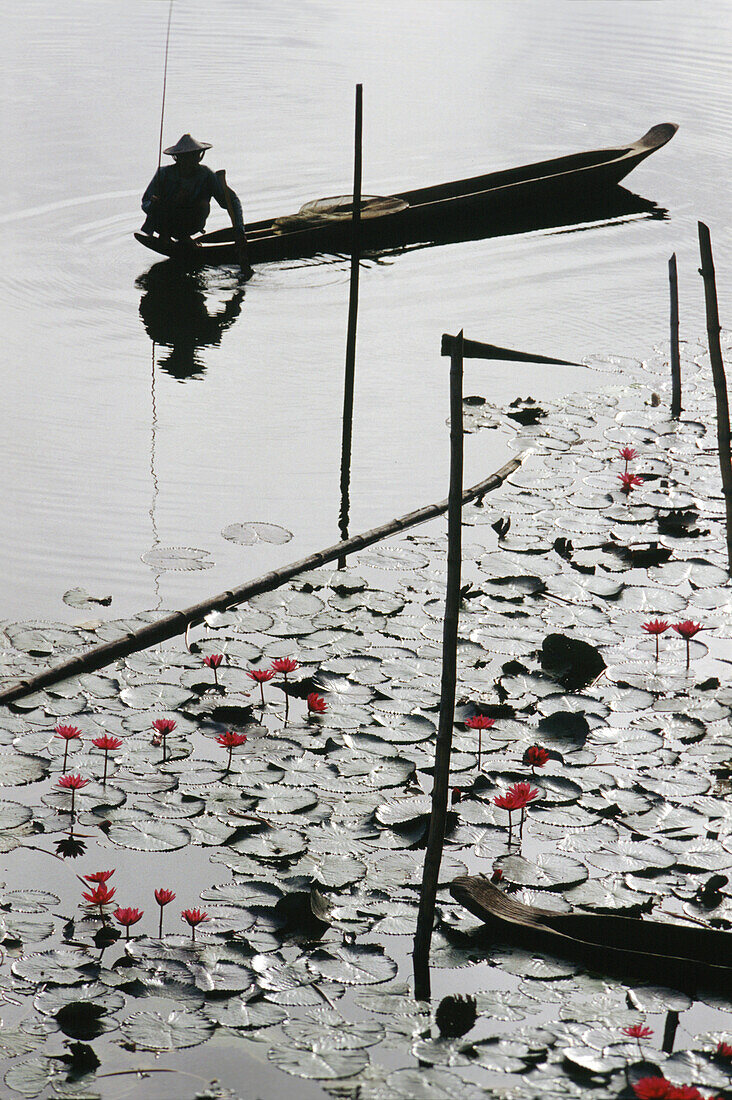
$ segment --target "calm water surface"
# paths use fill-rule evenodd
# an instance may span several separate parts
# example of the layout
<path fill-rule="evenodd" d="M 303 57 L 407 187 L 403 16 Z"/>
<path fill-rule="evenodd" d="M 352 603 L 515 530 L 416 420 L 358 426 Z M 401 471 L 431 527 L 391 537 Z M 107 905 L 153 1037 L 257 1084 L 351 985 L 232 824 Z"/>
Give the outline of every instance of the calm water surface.
<path fill-rule="evenodd" d="M 656 122 L 678 122 L 678 136 L 631 175 L 628 187 L 670 211 L 666 221 L 637 219 L 578 232 L 540 232 L 418 251 L 365 267 L 362 274 L 350 524 L 354 533 L 446 495 L 448 456 L 446 362 L 439 357 L 440 334 L 463 327 L 470 337 L 570 359 L 618 354 L 642 359 L 667 339 L 667 258 L 678 254 L 683 336 L 703 334 L 702 290 L 697 268 L 696 220 L 702 217 L 712 228 L 723 321 L 732 277 L 727 182 L 730 164 L 730 7 L 723 3 L 496 0 L 325 0 L 307 3 L 176 0 L 173 14 L 164 144 L 187 131 L 214 144 L 206 163 L 225 168 L 249 219 L 293 211 L 308 199 L 350 190 L 354 84 L 365 85 L 364 191 L 386 193 L 636 138 Z M 29 2 L 5 12 L 5 168 L 2 179 L 3 400 L 0 437 L 4 523 L 0 540 L 4 618 L 87 618 L 60 602 L 63 592 L 78 585 L 114 599 L 108 615 L 187 604 L 338 540 L 340 437 L 348 272 L 345 262 L 262 266 L 241 295 L 231 271 L 209 272 L 188 302 L 201 346 L 155 347 L 147 330 L 164 343 L 166 277 L 131 235 L 140 225 L 139 196 L 156 168 L 167 3 L 160 0 Z M 604 376 L 575 369 L 473 363 L 465 387 L 500 403 L 598 386 Z M 507 459 L 507 438 L 495 432 L 467 438 L 466 483 L 478 481 Z M 251 521 L 276 523 L 294 533 L 288 545 L 239 547 L 220 537 L 226 524 Z M 190 547 L 205 551 L 212 568 L 196 572 L 156 572 L 140 559 L 153 548 Z M 208 228 L 227 221 L 216 207 Z"/>

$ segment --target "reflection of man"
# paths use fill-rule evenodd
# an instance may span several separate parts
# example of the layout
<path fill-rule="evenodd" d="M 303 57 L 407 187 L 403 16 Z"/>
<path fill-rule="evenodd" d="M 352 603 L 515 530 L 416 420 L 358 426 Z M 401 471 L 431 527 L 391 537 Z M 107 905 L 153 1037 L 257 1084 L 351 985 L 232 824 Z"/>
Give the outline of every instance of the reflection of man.
<path fill-rule="evenodd" d="M 174 158 L 174 164 L 159 168 L 145 191 L 141 206 L 147 216 L 141 231 L 149 234 L 158 233 L 164 241 L 176 240 L 191 246 L 191 235 L 203 231 L 210 212 L 211 198 L 215 199 L 221 207 L 229 211 L 239 254 L 238 259 L 243 272 L 251 272 L 248 261 L 241 203 L 238 197 L 228 186 L 223 178 L 201 163 L 204 153 L 211 145 L 192 138 L 190 134 L 184 134 L 177 143 L 163 151 Z"/>
<path fill-rule="evenodd" d="M 223 334 L 239 316 L 244 295 L 243 281 L 236 280 L 231 296 L 222 309 L 212 315 L 207 310 L 205 275 L 199 271 L 186 271 L 165 262 L 156 264 L 136 281 L 136 286 L 143 291 L 139 312 L 151 341 L 170 348 L 170 355 L 160 363 L 161 368 L 180 381 L 201 376 L 205 371 L 205 365 L 196 354 L 199 348 L 218 346 Z"/>

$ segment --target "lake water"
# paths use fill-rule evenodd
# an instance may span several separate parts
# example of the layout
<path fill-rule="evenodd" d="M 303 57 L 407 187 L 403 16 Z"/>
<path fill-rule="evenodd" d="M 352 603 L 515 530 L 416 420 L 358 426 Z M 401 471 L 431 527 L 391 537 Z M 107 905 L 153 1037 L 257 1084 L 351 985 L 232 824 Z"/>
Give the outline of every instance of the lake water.
<path fill-rule="evenodd" d="M 362 270 L 351 493 L 351 532 L 355 533 L 447 495 L 447 362 L 439 357 L 441 333 L 462 328 L 472 338 L 574 360 L 593 355 L 643 358 L 668 338 L 667 259 L 674 250 L 679 260 L 682 338 L 704 333 L 695 222 L 703 218 L 712 229 L 723 319 L 732 275 L 728 201 L 730 8 L 725 4 L 471 0 L 324 0 L 317 2 L 176 2 L 172 16 L 164 145 L 188 131 L 214 145 L 205 162 L 226 172 L 250 219 L 294 211 L 306 200 L 350 190 L 354 85 L 364 85 L 364 192 L 387 193 L 581 150 L 624 144 L 662 121 L 679 123 L 678 135 L 626 180 L 628 188 L 668 209 L 668 220 L 637 219 L 578 232 L 540 232 L 426 249 L 365 266 Z M 337 541 L 343 368 L 349 265 L 338 262 L 262 266 L 190 362 L 171 361 L 170 348 L 153 347 L 139 312 L 152 259 L 131 236 L 142 222 L 138 198 L 156 168 L 167 6 L 162 0 L 128 0 L 124 3 L 32 0 L 4 12 L 5 169 L 2 182 L 3 399 L 1 417 L 3 618 L 85 618 L 60 601 L 76 585 L 114 599 L 109 614 L 185 605 Z M 485 394 L 498 403 L 595 387 L 607 376 L 580 369 L 473 363 L 466 368 L 466 392 Z M 467 437 L 466 484 L 481 480 L 508 458 L 508 439 L 497 432 Z M 238 546 L 221 538 L 224 526 L 251 521 L 277 524 L 294 535 L 286 545 Z M 181 547 L 201 550 L 210 569 L 162 572 L 141 561 L 149 550 Z M 209 313 L 221 311 L 236 292 L 231 271 L 207 274 L 203 294 Z M 208 228 L 227 221 L 216 207 Z"/>

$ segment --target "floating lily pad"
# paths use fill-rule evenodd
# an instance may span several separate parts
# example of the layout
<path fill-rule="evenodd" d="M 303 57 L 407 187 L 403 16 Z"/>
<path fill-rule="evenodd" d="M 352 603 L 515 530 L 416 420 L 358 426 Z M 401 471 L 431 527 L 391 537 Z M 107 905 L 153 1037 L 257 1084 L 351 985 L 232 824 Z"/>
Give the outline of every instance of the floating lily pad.
<path fill-rule="evenodd" d="M 537 856 L 535 861 L 531 862 L 518 855 L 512 855 L 501 857 L 498 864 L 507 882 L 542 890 L 560 890 L 585 881 L 589 874 L 584 864 L 570 857 L 551 854 Z"/>
<path fill-rule="evenodd" d="M 290 541 L 293 536 L 291 532 L 280 526 L 270 523 L 250 522 L 230 524 L 221 531 L 222 536 L 229 541 L 245 546 L 250 546 L 260 542 L 282 545 Z"/>
<path fill-rule="evenodd" d="M 196 1046 L 208 1039 L 214 1031 L 214 1025 L 200 1014 L 183 1010 L 172 1012 L 166 1016 L 151 1012 L 140 1012 L 134 1014 L 122 1024 L 122 1031 L 127 1040 L 143 1050 L 158 1051 L 171 1051 Z"/>
<path fill-rule="evenodd" d="M 164 548 L 160 547 L 148 551 L 141 556 L 141 560 L 156 571 L 192 571 L 208 569 L 214 567 L 215 563 L 208 551 L 183 547 L 176 547 Z"/>

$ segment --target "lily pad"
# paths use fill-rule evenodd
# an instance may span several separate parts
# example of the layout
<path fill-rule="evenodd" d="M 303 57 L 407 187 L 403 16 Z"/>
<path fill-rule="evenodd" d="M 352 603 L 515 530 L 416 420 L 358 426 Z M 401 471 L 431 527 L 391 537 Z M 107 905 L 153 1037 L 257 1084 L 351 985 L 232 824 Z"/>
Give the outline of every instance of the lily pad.
<path fill-rule="evenodd" d="M 140 1012 L 134 1014 L 122 1024 L 122 1031 L 128 1041 L 135 1044 L 139 1049 L 154 1051 L 171 1051 L 196 1046 L 207 1040 L 214 1031 L 214 1025 L 199 1013 L 182 1010 L 172 1012 L 166 1016 L 153 1012 Z"/>
<path fill-rule="evenodd" d="M 270 523 L 250 522 L 230 524 L 221 531 L 222 536 L 227 540 L 245 546 L 250 546 L 260 542 L 282 545 L 290 541 L 293 536 L 291 532 L 280 526 Z"/>

